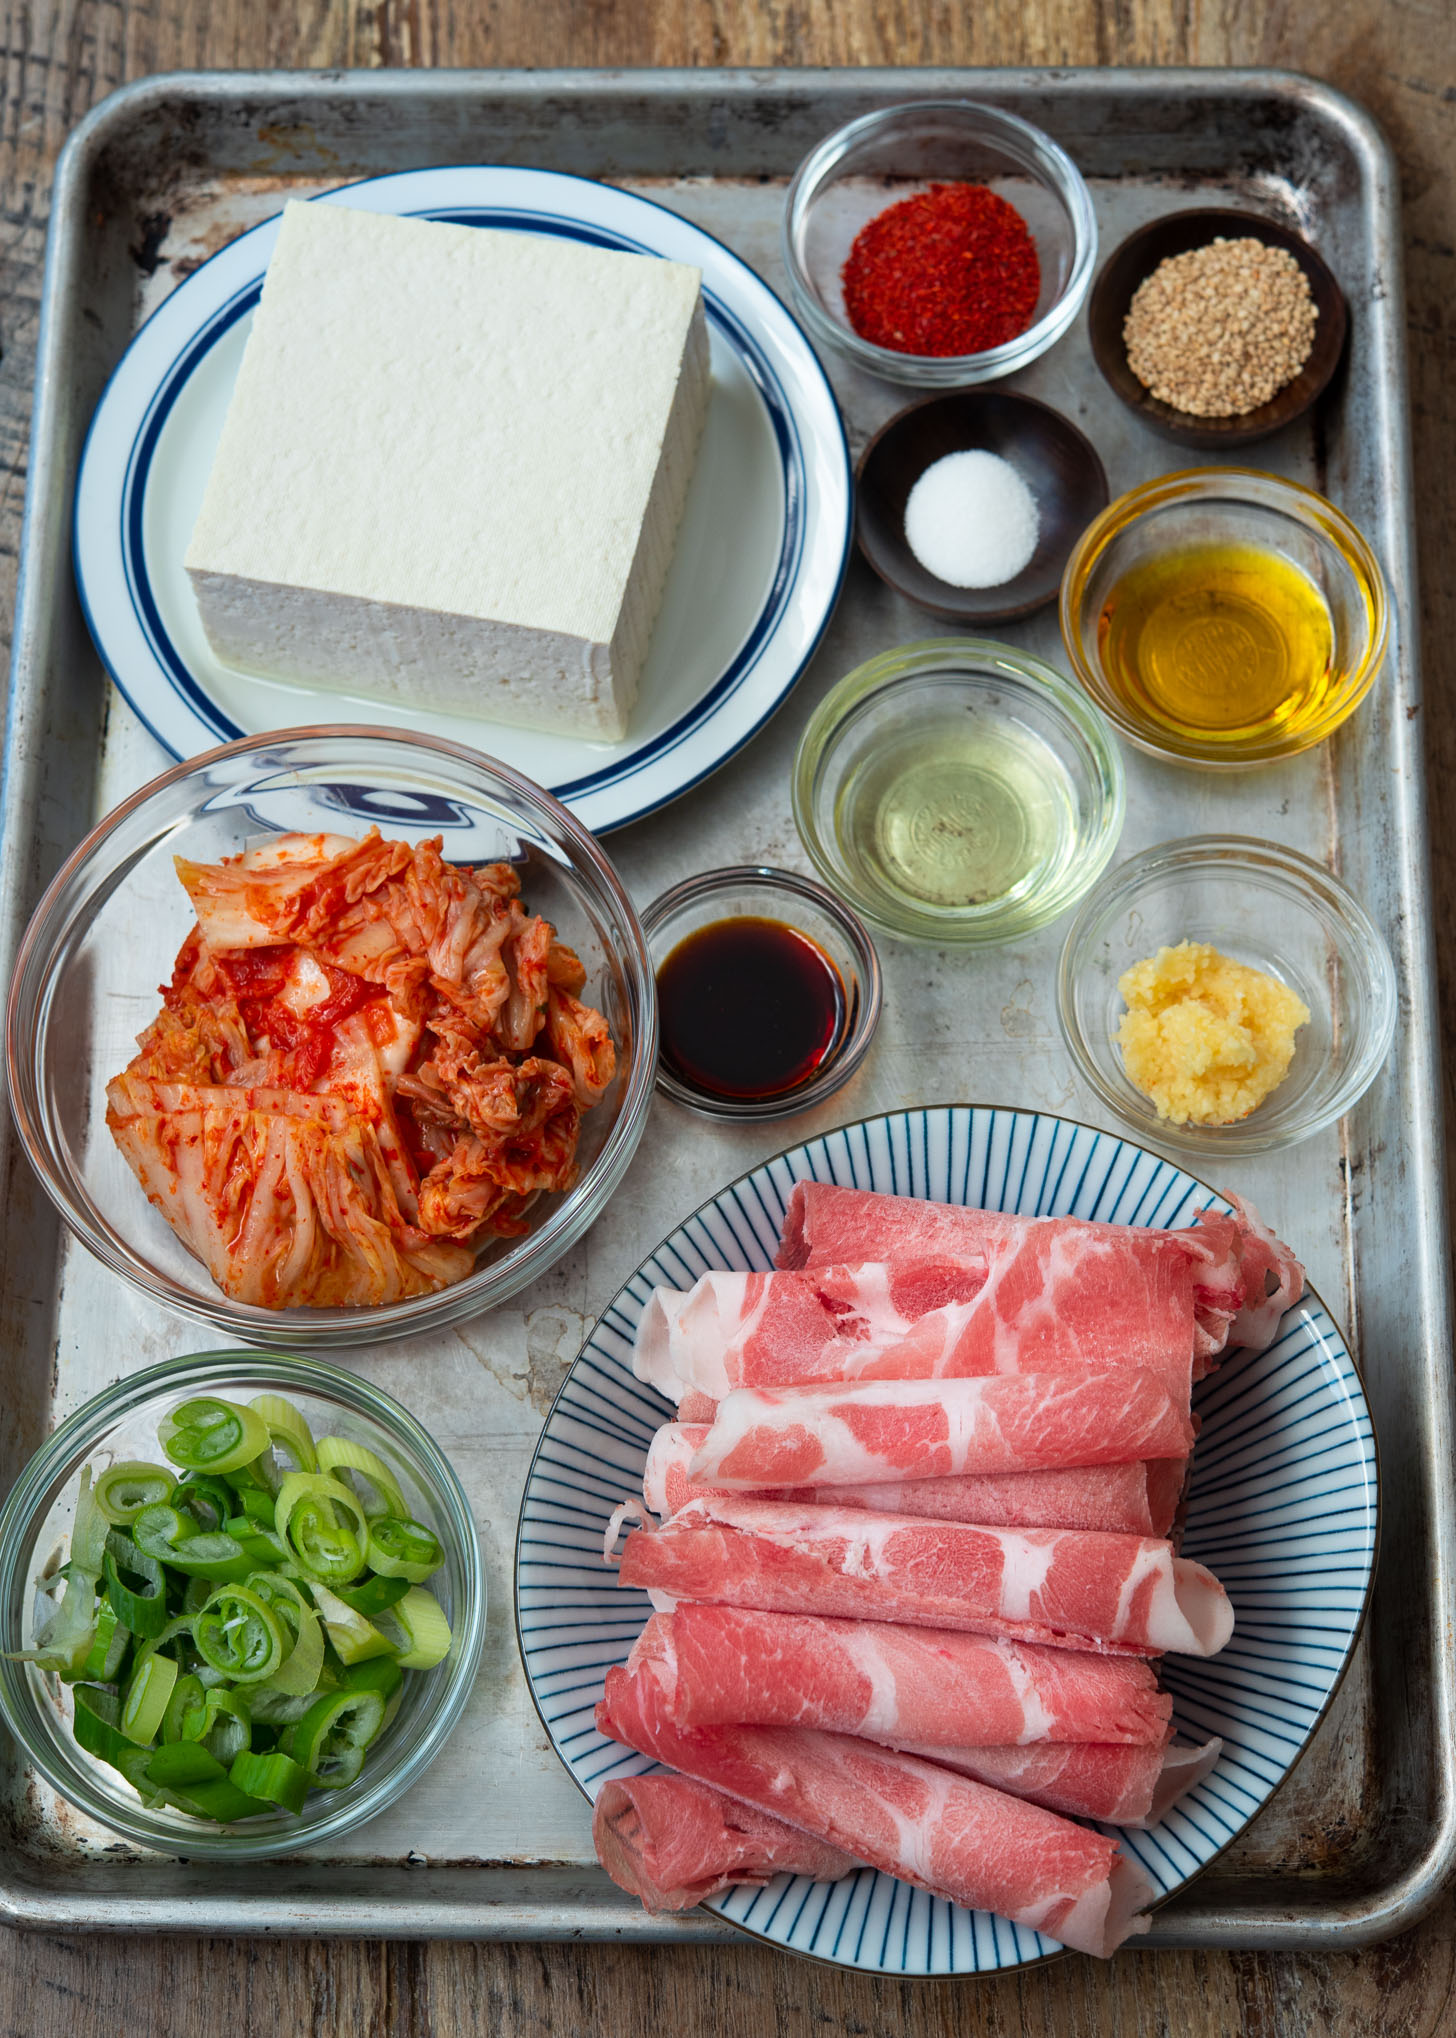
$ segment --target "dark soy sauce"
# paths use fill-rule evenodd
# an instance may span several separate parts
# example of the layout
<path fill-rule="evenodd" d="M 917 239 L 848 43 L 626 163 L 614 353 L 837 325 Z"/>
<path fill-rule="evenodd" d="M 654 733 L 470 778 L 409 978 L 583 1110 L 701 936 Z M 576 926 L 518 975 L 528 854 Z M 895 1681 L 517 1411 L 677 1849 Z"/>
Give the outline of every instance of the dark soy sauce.
<path fill-rule="evenodd" d="M 846 1014 L 845 989 L 837 969 L 817 943 L 788 924 L 756 916 L 717 921 L 684 938 L 666 957 L 657 974 L 663 1062 L 681 1082 L 703 1092 L 744 1101 L 769 1099 L 808 1081 L 831 1058 L 843 1036 Z"/>

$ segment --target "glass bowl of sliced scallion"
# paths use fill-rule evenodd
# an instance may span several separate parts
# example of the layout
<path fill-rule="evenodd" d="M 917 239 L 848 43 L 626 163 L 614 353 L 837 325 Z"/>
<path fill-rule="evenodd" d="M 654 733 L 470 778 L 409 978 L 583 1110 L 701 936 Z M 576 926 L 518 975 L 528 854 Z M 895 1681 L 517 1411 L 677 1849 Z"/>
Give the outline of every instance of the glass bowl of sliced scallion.
<path fill-rule="evenodd" d="M 460 1716 L 481 1660 L 486 1592 L 479 1540 L 464 1488 L 434 1439 L 396 1402 L 362 1378 L 321 1362 L 232 1350 L 176 1358 L 113 1385 L 70 1417 L 26 1466 L 0 1514 L 0 1710 L 38 1774 L 79 1811 L 138 1845 L 189 1857 L 264 1858 L 312 1847 L 369 1819 L 401 1795 L 435 1757 Z"/>

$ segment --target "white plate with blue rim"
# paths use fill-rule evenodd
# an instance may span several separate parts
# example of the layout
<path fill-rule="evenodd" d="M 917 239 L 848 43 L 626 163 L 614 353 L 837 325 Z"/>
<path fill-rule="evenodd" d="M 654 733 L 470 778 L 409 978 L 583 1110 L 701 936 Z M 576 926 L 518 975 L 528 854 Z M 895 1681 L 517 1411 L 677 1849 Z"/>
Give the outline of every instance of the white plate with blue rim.
<path fill-rule="evenodd" d="M 808 340 L 785 307 L 746 264 L 704 231 L 647 199 L 556 171 L 483 166 L 426 169 L 380 177 L 327 193 L 318 202 L 552 236 L 690 263 L 701 268 L 714 378 L 708 421 L 628 736 L 610 745 L 468 717 L 412 709 L 247 674 L 220 663 L 207 643 L 183 562 L 278 227 L 276 217 L 241 235 L 187 278 L 138 331 L 99 402 L 79 467 L 73 551 L 83 609 L 104 665 L 140 718 L 174 757 L 185 758 L 242 735 L 312 723 L 357 722 L 422 729 L 490 753 L 549 788 L 598 834 L 639 818 L 688 791 L 745 745 L 784 700 L 816 649 L 837 600 L 852 540 L 852 491 L 847 445 L 833 392 Z"/>
<path fill-rule="evenodd" d="M 1198 1207 L 1228 1203 L 1170 1162 L 1116 1135 L 1045 1115 L 972 1105 L 915 1110 L 852 1124 L 779 1155 L 723 1189 L 656 1249 L 616 1295 L 579 1354 L 548 1418 L 525 1487 L 518 1534 L 516 1596 L 519 1647 L 534 1702 L 560 1759 L 588 1799 L 608 1780 L 661 1766 L 598 1734 L 592 1715 L 608 1666 L 623 1661 L 651 1610 L 646 1594 L 619 1589 L 601 1561 L 606 1523 L 620 1501 L 640 1497 L 646 1447 L 671 1407 L 631 1373 L 631 1348 L 639 1316 L 654 1286 L 684 1290 L 709 1268 L 771 1268 L 792 1184 L 801 1178 L 990 1209 L 1169 1227 L 1189 1223 Z M 1164 1658 L 1161 1667 L 1181 1735 L 1224 1742 L 1218 1765 L 1157 1826 L 1142 1832 L 1104 1827 L 1141 1865 L 1161 1901 L 1180 1889 L 1238 1836 L 1292 1770 L 1331 1704 L 1358 1639 L 1374 1571 L 1377 1531 L 1376 1449 L 1369 1409 L 1345 1340 L 1318 1296 L 1307 1291 L 1264 1354 L 1234 1354 L 1194 1391 L 1201 1421 L 1182 1551 L 1212 1568 L 1228 1590 L 1237 1618 L 1232 1642 L 1214 1659 Z M 867 1867 L 833 1885 L 782 1875 L 762 1889 L 732 1889 L 709 1905 L 724 1919 L 777 1946 L 844 1966 L 895 1977 L 965 1975 L 1017 1968 L 1059 1951 L 1055 1941 L 998 1917 L 968 1911 Z"/>

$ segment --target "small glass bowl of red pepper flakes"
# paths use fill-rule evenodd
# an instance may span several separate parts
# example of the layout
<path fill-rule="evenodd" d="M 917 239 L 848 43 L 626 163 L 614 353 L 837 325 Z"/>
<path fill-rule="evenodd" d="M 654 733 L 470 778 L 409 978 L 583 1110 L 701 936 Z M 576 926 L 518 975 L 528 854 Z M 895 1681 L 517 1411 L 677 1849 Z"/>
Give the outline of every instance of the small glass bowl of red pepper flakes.
<path fill-rule="evenodd" d="M 1091 284 L 1098 240 L 1090 198 L 1077 166 L 1051 138 L 1016 116 L 977 103 L 951 100 L 914 102 L 866 115 L 829 136 L 803 161 L 789 189 L 783 251 L 796 308 L 813 336 L 875 375 L 926 389 L 962 388 L 1008 375 L 1038 357 L 1071 327 Z"/>

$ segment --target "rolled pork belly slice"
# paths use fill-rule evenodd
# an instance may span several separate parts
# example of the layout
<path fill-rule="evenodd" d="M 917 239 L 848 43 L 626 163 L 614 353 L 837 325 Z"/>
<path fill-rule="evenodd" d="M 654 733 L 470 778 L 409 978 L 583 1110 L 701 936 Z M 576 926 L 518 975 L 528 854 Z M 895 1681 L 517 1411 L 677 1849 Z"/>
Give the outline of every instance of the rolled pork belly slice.
<path fill-rule="evenodd" d="M 1287 1308 L 1302 1290 L 1303 1274 L 1296 1256 L 1276 1239 L 1249 1204 L 1240 1200 L 1233 1216 L 1207 1208 L 1198 1213 L 1193 1226 L 1172 1231 L 1095 1223 L 1073 1218 L 1032 1218 L 801 1181 L 791 1193 L 777 1265 L 792 1270 L 937 1254 L 988 1258 L 993 1248 L 1040 1230 L 1056 1230 L 1069 1238 L 1151 1236 L 1179 1241 L 1192 1259 L 1198 1340 L 1196 1375 L 1229 1344 L 1264 1349 L 1278 1324 L 1271 1305 L 1279 1298 Z"/>
<path fill-rule="evenodd" d="M 966 1776 L 1065 1815 L 1136 1828 L 1156 1825 L 1184 1794 L 1213 1769 L 1222 1748 L 1217 1738 L 1197 1747 L 1172 1743 L 1159 1747 L 1090 1744 L 983 1747 L 916 1746 L 909 1741 L 893 1743 L 907 1752 L 918 1753 Z"/>
<path fill-rule="evenodd" d="M 1274 1235 L 1248 1200 L 1231 1196 L 1242 1227 L 1240 1237 L 1240 1259 L 1245 1298 L 1229 1329 L 1228 1345 L 1263 1351 L 1274 1341 L 1282 1315 L 1299 1301 L 1304 1291 L 1304 1269 L 1293 1252 Z"/>
<path fill-rule="evenodd" d="M 674 1773 L 608 1780 L 595 1799 L 592 1830 L 598 1860 L 617 1885 L 640 1899 L 648 1913 L 663 1914 L 691 1908 L 734 1885 L 763 1886 L 779 1873 L 810 1876 L 816 1881 L 835 1882 L 854 1870 L 856 1862 L 839 1849 L 705 1783 Z"/>
<path fill-rule="evenodd" d="M 1043 1224 L 993 1241 L 972 1263 L 920 1258 L 789 1272 L 710 1272 L 685 1293 L 656 1289 L 638 1323 L 633 1370 L 675 1403 L 691 1392 L 719 1401 L 738 1387 L 783 1387 L 841 1380 L 928 1378 L 1140 1367 L 1163 1373 L 1172 1391 L 1187 1394 L 1197 1343 L 1193 1255 L 1169 1233 Z M 908 1312 L 939 1295 L 947 1298 L 913 1316 Z"/>
<path fill-rule="evenodd" d="M 1076 1528 L 1162 1537 L 1171 1529 L 1186 1473 L 1186 1461 L 1174 1460 L 997 1475 L 970 1475 L 826 1488 L 758 1489 L 755 1497 L 824 1504 L 992 1526 Z M 664 1521 L 699 1494 L 715 1490 L 692 1483 L 687 1468 L 709 1432 L 710 1424 L 665 1424 L 654 1436 L 644 1467 L 644 1500 L 653 1513 Z"/>
<path fill-rule="evenodd" d="M 1157 1539 L 1069 1530 L 1009 1530 L 840 1508 L 715 1495 L 697 1497 L 660 1528 L 636 1528 L 623 1545 L 618 1581 L 648 1591 L 661 1611 L 692 1601 L 1000 1635 L 1056 1647 L 1148 1655 L 1172 1651 L 1208 1657 L 1224 1646 L 1233 1630 L 1233 1610 L 1216 1577 Z"/>
<path fill-rule="evenodd" d="M 801 1729 L 734 1726 L 687 1730 L 674 1726 L 650 1661 L 631 1673 L 617 1665 L 608 1671 L 595 1719 L 600 1732 L 809 1833 L 868 1865 L 969 1908 L 993 1911 L 1079 1950 L 1105 1957 L 1134 1932 L 1145 1930 L 1151 1889 L 1143 1875 L 1110 1840 L 1045 1809 L 965 1778 L 938 1764 L 842 1736 Z"/>
<path fill-rule="evenodd" d="M 931 1746 L 1096 1742 L 1161 1749 L 1169 1737 L 1172 1703 L 1146 1660 L 1039 1647 L 975 1634 L 684 1602 L 671 1615 L 654 1614 L 636 1648 L 663 1663 L 672 1716 L 680 1726 L 739 1724 L 803 1726 L 866 1737 L 925 1752 Z"/>
<path fill-rule="evenodd" d="M 740 1491 L 785 1486 L 831 1487 L 971 1474 L 1011 1473 L 1187 1456 L 1195 1440 L 1185 1382 L 1179 1391 L 1154 1372 L 1128 1368 L 1107 1372 L 992 1375 L 965 1379 L 859 1381 L 819 1388 L 738 1389 L 726 1397 L 688 1471 L 694 1483 Z"/>
<path fill-rule="evenodd" d="M 903 1336 L 927 1315 L 968 1303 L 986 1282 L 986 1261 L 929 1256 L 892 1265 L 829 1268 L 812 1276 L 711 1270 L 686 1291 L 656 1288 L 643 1311 L 634 1342 L 634 1371 L 676 1402 L 684 1385 L 695 1385 L 717 1399 L 737 1385 L 786 1383 L 805 1377 L 828 1377 L 820 1354 L 839 1343 L 881 1343 Z"/>

